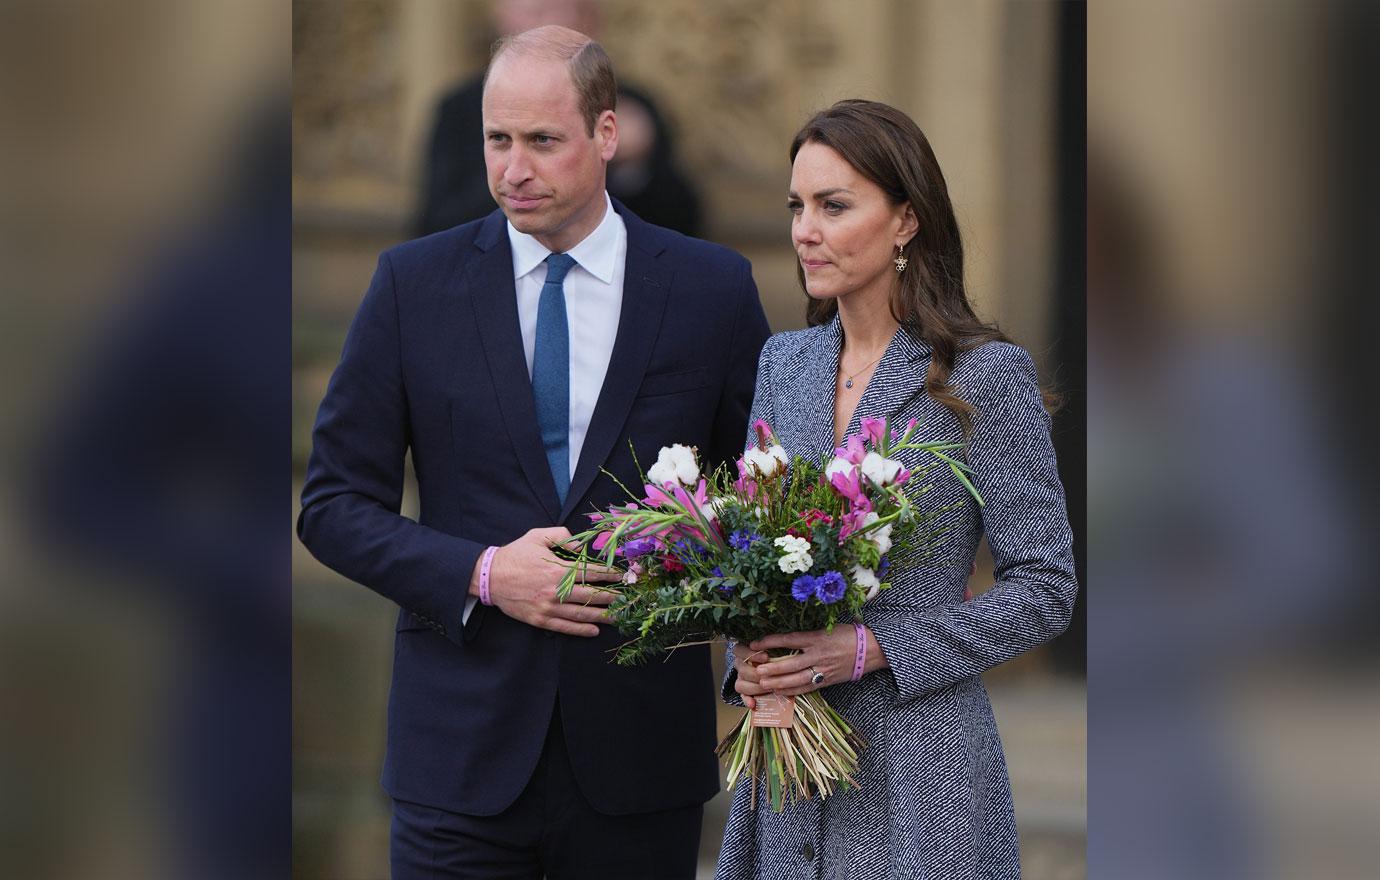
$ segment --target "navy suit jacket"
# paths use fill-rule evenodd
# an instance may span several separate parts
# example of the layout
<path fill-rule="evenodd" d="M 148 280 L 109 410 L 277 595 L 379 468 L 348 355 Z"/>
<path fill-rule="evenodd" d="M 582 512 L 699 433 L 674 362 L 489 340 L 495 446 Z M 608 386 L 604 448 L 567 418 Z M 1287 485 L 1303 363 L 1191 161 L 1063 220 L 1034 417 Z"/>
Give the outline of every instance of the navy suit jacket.
<path fill-rule="evenodd" d="M 639 486 L 629 442 L 644 468 L 671 442 L 695 445 L 710 463 L 741 453 L 760 349 L 769 332 L 747 261 L 730 250 L 645 223 L 614 202 L 627 227 L 628 248 L 621 315 L 611 359 L 564 507 L 560 505 L 541 442 L 519 328 L 511 250 L 502 213 L 386 250 L 351 327 L 316 421 L 297 530 L 302 541 L 321 562 L 399 604 L 383 784 L 392 797 L 472 815 L 494 815 L 513 803 L 533 772 L 557 701 L 575 776 L 588 802 L 605 814 L 649 812 L 702 803 L 719 791 L 715 747 L 715 688 L 705 647 L 689 648 L 635 669 L 613 665 L 610 651 L 626 639 L 609 626 L 596 638 L 568 637 L 520 623 L 493 607 L 477 605 L 466 625 L 461 620 L 472 571 L 485 546 L 508 543 L 532 528 L 563 525 L 573 532 L 588 527 L 587 513 L 628 499 L 601 467 L 630 487 Z M 410 451 L 418 484 L 419 518 L 400 516 L 405 454 Z"/>

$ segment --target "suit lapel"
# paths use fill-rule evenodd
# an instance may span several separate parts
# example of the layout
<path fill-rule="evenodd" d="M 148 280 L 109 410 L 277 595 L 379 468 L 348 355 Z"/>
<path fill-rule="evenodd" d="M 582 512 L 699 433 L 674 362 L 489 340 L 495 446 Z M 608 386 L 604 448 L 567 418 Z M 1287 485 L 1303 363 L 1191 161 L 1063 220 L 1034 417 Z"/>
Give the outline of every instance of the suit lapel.
<path fill-rule="evenodd" d="M 627 252 L 620 317 L 615 342 L 601 391 L 594 410 L 565 504 L 557 521 L 564 522 L 574 511 L 592 485 L 623 429 L 650 359 L 660 328 L 674 274 L 657 259 L 665 247 L 656 231 L 628 212 L 621 204 L 614 202 L 615 208 L 623 218 L 627 231 Z"/>
<path fill-rule="evenodd" d="M 477 327 L 502 417 L 510 442 L 532 489 L 550 515 L 555 518 L 558 512 L 556 489 L 540 438 L 535 407 L 520 330 L 511 249 L 506 232 L 505 218 L 501 212 L 495 212 L 486 221 L 475 241 L 479 254 L 471 261 L 466 281 Z"/>

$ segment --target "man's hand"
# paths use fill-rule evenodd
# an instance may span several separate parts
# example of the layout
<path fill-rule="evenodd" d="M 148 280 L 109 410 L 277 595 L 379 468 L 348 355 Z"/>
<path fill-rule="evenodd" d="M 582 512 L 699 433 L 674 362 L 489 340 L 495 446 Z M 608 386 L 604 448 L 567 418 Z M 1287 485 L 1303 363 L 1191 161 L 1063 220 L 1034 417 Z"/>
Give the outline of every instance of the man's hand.
<path fill-rule="evenodd" d="M 599 634 L 597 623 L 607 621 L 606 607 L 615 596 L 611 591 L 581 585 L 618 582 L 623 574 L 617 570 L 591 564 L 564 604 L 557 599 L 556 591 L 565 573 L 565 563 L 551 552 L 551 547 L 567 542 L 572 535 L 563 527 L 534 529 L 496 551 L 490 567 L 490 597 L 494 605 L 510 617 L 540 628 L 575 636 L 593 637 Z M 470 584 L 470 595 L 479 596 L 479 569 L 477 564 Z"/>

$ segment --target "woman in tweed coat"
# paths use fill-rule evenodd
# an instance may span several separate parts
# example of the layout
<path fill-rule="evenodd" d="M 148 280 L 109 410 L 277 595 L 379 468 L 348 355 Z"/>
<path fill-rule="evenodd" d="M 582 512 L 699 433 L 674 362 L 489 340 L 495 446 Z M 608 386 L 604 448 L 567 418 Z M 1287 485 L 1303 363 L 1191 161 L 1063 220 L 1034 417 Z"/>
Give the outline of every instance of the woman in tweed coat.
<path fill-rule="evenodd" d="M 771 637 L 729 649 L 724 699 L 749 706 L 762 693 L 801 694 L 819 688 L 870 744 L 862 751 L 857 791 L 788 806 L 781 814 L 749 803 L 747 785 L 737 789 L 715 876 L 719 880 L 1019 878 L 1016 826 L 1002 748 L 981 673 L 1059 634 L 1067 624 L 1076 592 L 1069 526 L 1038 380 L 1030 355 L 973 315 L 962 284 L 962 245 L 942 175 L 924 134 L 902 112 L 875 102 L 844 101 L 810 119 L 793 142 L 789 203 L 802 283 L 809 295 L 809 330 L 774 335 L 762 352 L 752 418 L 766 419 L 791 454 L 819 459 L 858 431 L 861 418 L 919 419 L 923 439 L 962 440 L 986 506 L 980 509 L 946 468 L 916 481 L 934 486 L 917 500 L 923 510 L 940 511 L 938 545 L 923 558 L 892 553 L 891 586 L 865 606 L 866 665 L 861 680 L 854 682 L 855 627 Z M 965 586 L 980 538 L 986 534 L 995 563 L 995 585 L 975 598 L 965 598 Z M 799 655 L 767 662 L 766 648 L 799 649 Z M 908 469 L 927 464 L 914 452 L 901 456 Z"/>

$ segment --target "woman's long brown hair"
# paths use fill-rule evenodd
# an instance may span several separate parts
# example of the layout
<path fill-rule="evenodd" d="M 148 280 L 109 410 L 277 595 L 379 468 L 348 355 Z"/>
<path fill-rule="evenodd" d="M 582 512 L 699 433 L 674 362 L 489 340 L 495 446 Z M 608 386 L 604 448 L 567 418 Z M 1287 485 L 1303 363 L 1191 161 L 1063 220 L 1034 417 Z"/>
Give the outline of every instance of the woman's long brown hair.
<path fill-rule="evenodd" d="M 924 385 L 928 394 L 956 415 L 966 436 L 972 432 L 973 406 L 956 395 L 948 382 L 957 354 L 990 341 L 1012 341 L 995 326 L 981 321 L 970 307 L 964 282 L 963 245 L 945 181 L 927 137 L 909 116 L 884 103 L 854 99 L 841 101 L 813 116 L 797 133 L 789 150 L 792 164 L 804 143 L 816 143 L 832 148 L 858 172 L 882 189 L 893 205 L 909 203 L 918 219 L 918 232 L 902 249 L 909 265 L 900 275 L 890 302 L 892 316 L 902 327 L 933 350 Z M 837 300 L 808 298 L 807 321 L 811 327 L 830 322 L 837 311 Z M 805 290 L 803 268 L 796 266 L 801 286 Z"/>

